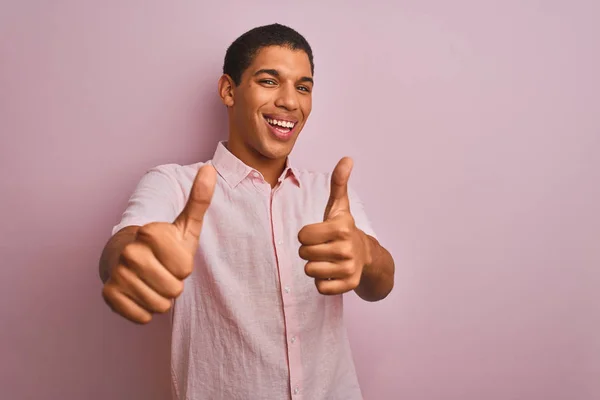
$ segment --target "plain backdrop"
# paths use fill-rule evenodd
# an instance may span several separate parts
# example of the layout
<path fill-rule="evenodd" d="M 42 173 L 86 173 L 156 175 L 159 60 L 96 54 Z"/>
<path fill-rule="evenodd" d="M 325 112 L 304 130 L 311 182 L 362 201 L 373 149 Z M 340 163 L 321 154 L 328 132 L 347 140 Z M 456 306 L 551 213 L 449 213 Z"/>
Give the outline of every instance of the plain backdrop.
<path fill-rule="evenodd" d="M 101 299 L 98 257 L 138 180 L 147 169 L 161 163 L 190 163 L 211 158 L 217 141 L 226 138 L 225 109 L 218 103 L 216 88 L 226 47 L 240 34 L 256 25 L 278 22 L 292 26 L 306 36 L 315 51 L 314 111 L 293 153 L 298 165 L 318 170 L 330 170 L 344 154 L 356 159 L 351 182 L 362 196 L 378 236 L 397 261 L 396 290 L 384 301 L 373 304 L 346 295 L 347 322 L 360 381 L 366 400 L 596 400 L 600 398 L 600 57 L 599 3 L 595 1 L 445 1 L 441 0 L 352 2 L 301 1 L 29 1 L 3 0 L 0 4 L 0 286 L 0 398 L 8 400 L 43 399 L 79 400 L 130 399 L 161 400 L 169 398 L 169 325 L 166 317 L 140 328 L 112 314 Z"/>

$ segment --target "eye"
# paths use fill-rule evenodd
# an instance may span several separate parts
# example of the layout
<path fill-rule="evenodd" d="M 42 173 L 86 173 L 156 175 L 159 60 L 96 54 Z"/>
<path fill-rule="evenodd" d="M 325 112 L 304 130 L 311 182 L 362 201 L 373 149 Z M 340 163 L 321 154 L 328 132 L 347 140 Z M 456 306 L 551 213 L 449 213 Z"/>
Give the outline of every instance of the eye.
<path fill-rule="evenodd" d="M 276 85 L 276 82 L 274 80 L 270 79 L 264 79 L 259 82 L 266 84 L 267 85 L 273 86 L 271 85 Z"/>
<path fill-rule="evenodd" d="M 307 93 L 310 93 L 310 88 L 309 88 L 306 86 L 298 86 L 298 90 L 303 91 Z"/>

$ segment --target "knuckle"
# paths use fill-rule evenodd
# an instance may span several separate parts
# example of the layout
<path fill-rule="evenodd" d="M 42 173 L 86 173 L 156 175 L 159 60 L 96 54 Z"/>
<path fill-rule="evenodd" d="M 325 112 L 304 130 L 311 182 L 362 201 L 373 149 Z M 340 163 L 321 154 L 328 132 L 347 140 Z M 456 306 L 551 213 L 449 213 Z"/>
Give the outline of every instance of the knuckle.
<path fill-rule="evenodd" d="M 315 284 L 317 289 L 320 294 L 326 294 L 324 290 L 324 286 L 321 281 L 317 280 L 315 280 Z"/>
<path fill-rule="evenodd" d="M 154 311 L 158 313 L 165 313 L 169 311 L 171 307 L 171 302 L 168 300 L 161 300 L 154 304 Z"/>
<path fill-rule="evenodd" d="M 153 222 L 146 224 L 139 228 L 138 233 L 138 234 L 151 236 L 156 233 L 159 228 L 161 224 L 157 222 Z"/>
<path fill-rule="evenodd" d="M 353 252 L 352 246 L 351 243 L 345 242 L 340 245 L 339 250 L 339 254 L 342 258 L 347 259 L 348 259 L 352 258 Z"/>
<path fill-rule="evenodd" d="M 136 240 L 142 240 L 146 238 L 148 238 L 152 236 L 152 232 L 156 229 L 153 228 L 153 223 L 145 225 L 144 225 L 138 229 L 136 236 Z"/>
<path fill-rule="evenodd" d="M 306 275 L 310 276 L 314 273 L 314 269 L 312 264 L 313 263 L 309 262 L 305 264 L 304 269 Z"/>
<path fill-rule="evenodd" d="M 102 296 L 105 303 L 113 312 L 118 313 L 118 309 L 119 303 L 118 297 L 116 297 L 117 289 L 113 285 L 107 284 L 102 288 Z"/>
<path fill-rule="evenodd" d="M 181 273 L 181 279 L 184 279 L 191 275 L 193 271 L 193 259 L 190 259 L 183 263 L 182 265 L 180 275 Z"/>
<path fill-rule="evenodd" d="M 187 262 L 181 264 L 175 268 L 172 272 L 174 276 L 180 280 L 183 280 L 190 276 L 193 271 L 193 264 L 191 263 L 187 263 Z"/>
<path fill-rule="evenodd" d="M 161 222 L 153 222 L 142 226 L 139 228 L 136 239 L 150 243 L 156 242 L 160 236 L 164 235 L 165 227 L 164 229 L 165 223 Z"/>
<path fill-rule="evenodd" d="M 122 264 L 118 264 L 114 269 L 111 274 L 111 279 L 117 284 L 122 284 L 123 281 L 126 280 L 126 267 Z"/>
<path fill-rule="evenodd" d="M 354 274 L 355 270 L 354 266 L 352 263 L 348 262 L 342 264 L 342 269 L 343 273 L 347 276 L 351 276 Z"/>
<path fill-rule="evenodd" d="M 189 277 L 192 273 L 193 272 L 192 269 L 185 268 L 180 274 L 180 279 L 183 280 L 184 280 Z"/>
<path fill-rule="evenodd" d="M 306 260 L 307 259 L 306 248 L 305 246 L 300 246 L 299 250 L 298 251 L 299 257 Z"/>
<path fill-rule="evenodd" d="M 167 288 L 167 295 L 172 298 L 174 298 L 179 297 L 182 293 L 184 289 L 184 285 L 182 281 L 176 281 L 178 282 L 174 283 Z"/>
<path fill-rule="evenodd" d="M 350 226 L 348 224 L 344 223 L 338 227 L 338 231 L 339 235 L 343 238 L 349 238 L 351 234 L 352 230 Z"/>
<path fill-rule="evenodd" d="M 134 262 L 138 253 L 136 247 L 133 243 L 128 243 L 123 249 L 121 253 L 121 259 L 128 263 L 130 263 Z"/>
<path fill-rule="evenodd" d="M 111 305 L 113 300 L 114 293 L 114 289 L 112 285 L 110 284 L 105 284 L 102 289 L 102 296 L 105 301 L 109 305 Z"/>
<path fill-rule="evenodd" d="M 145 244 L 137 242 L 134 242 L 127 245 L 123 250 L 121 254 L 121 259 L 125 267 L 133 271 L 138 274 L 142 273 L 150 268 L 151 263 L 149 261 L 149 254 L 151 254 Z"/>
<path fill-rule="evenodd" d="M 331 292 L 331 288 L 328 287 L 327 282 L 328 281 L 316 280 L 315 281 L 315 282 L 318 292 L 323 295 L 329 295 Z"/>
<path fill-rule="evenodd" d="M 194 255 L 181 252 L 175 256 L 162 266 L 167 269 L 170 273 L 178 279 L 183 280 L 189 276 L 193 272 L 194 262 Z"/>
<path fill-rule="evenodd" d="M 298 233 L 297 238 L 298 236 L 298 241 L 302 244 L 304 244 L 306 240 L 305 235 L 306 237 L 305 228 L 302 228 Z"/>

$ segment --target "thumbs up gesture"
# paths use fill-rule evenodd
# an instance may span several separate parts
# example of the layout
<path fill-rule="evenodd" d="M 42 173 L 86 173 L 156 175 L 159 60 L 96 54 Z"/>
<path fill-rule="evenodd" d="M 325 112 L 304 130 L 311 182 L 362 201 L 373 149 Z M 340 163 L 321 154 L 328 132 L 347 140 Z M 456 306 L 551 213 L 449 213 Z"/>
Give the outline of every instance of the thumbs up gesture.
<path fill-rule="evenodd" d="M 305 273 L 315 279 L 316 287 L 320 293 L 330 295 L 345 293 L 356 288 L 360 283 L 364 265 L 371 264 L 371 256 L 366 234 L 357 228 L 350 209 L 350 202 L 348 194 L 348 183 L 353 164 L 350 158 L 345 157 L 340 160 L 332 173 L 330 195 L 324 214 L 323 222 L 305 226 L 300 230 L 298 237 L 301 244 L 299 254 L 302 259 L 306 260 Z"/>
<path fill-rule="evenodd" d="M 139 228 L 135 240 L 124 247 L 120 255 L 119 261 L 103 288 L 102 294 L 107 304 L 117 313 L 134 322 L 147 324 L 152 318 L 152 313 L 165 313 L 172 307 L 172 301 L 183 292 L 183 280 L 192 273 L 195 255 L 198 249 L 203 220 L 212 198 L 216 182 L 216 171 L 212 165 L 205 165 L 199 171 L 192 186 L 188 201 L 183 210 L 173 223 L 150 223 Z"/>

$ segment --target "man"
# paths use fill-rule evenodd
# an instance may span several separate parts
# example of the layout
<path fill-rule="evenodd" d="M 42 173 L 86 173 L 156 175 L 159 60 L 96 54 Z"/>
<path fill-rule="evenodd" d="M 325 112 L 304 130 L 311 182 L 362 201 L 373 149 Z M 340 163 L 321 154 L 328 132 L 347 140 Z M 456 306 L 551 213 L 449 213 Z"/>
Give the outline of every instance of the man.
<path fill-rule="evenodd" d="M 312 51 L 306 40 L 291 28 L 277 24 L 255 28 L 234 41 L 226 52 L 223 74 L 218 83 L 219 94 L 228 111 L 229 140 L 219 143 L 212 161 L 190 165 L 161 165 L 144 174 L 102 255 L 100 263 L 104 299 L 115 312 L 136 323 L 147 324 L 155 313 L 172 312 L 172 385 L 174 398 L 179 399 L 360 399 L 361 395 L 343 322 L 342 294 L 353 291 L 368 302 L 385 298 L 393 288 L 394 260 L 375 238 L 358 197 L 347 187 L 353 161 L 344 157 L 330 174 L 297 170 L 287 158 L 311 112 L 314 67 Z"/>

